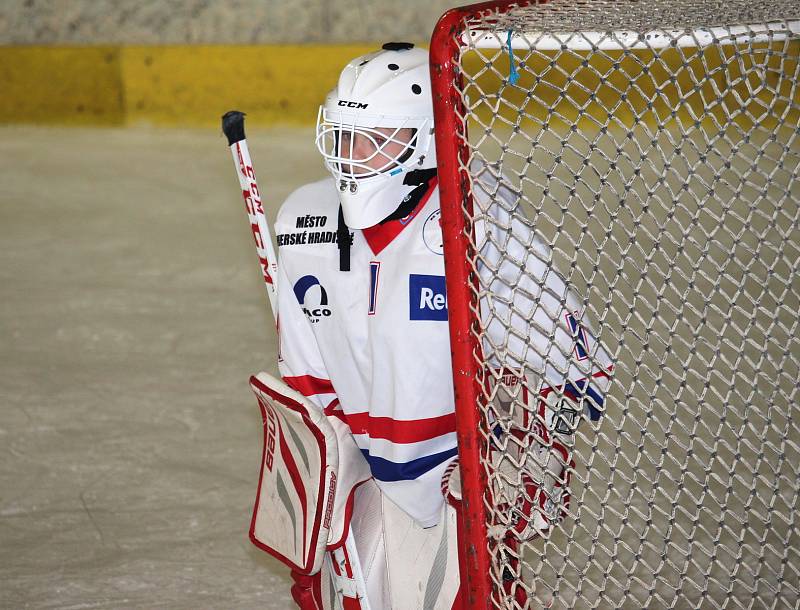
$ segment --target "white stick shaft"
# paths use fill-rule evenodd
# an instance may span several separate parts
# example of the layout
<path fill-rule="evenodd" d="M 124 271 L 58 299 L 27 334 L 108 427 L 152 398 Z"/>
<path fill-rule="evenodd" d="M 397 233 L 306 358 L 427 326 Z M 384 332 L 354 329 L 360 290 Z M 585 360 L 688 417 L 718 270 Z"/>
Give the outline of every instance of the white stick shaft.
<path fill-rule="evenodd" d="M 246 139 L 242 139 L 230 145 L 233 158 L 243 195 L 252 233 L 255 241 L 256 249 L 273 315 L 277 319 L 277 291 L 275 281 L 277 273 L 277 258 L 272 244 L 271 235 L 265 214 Z M 366 587 L 351 527 L 345 542 L 347 552 L 353 563 L 353 581 L 356 597 L 360 602 L 360 610 L 369 610 Z M 334 557 L 329 554 L 329 561 L 335 561 Z"/>
<path fill-rule="evenodd" d="M 277 294 L 275 280 L 277 272 L 277 259 L 275 254 L 268 223 L 266 219 L 260 194 L 249 153 L 246 138 L 230 146 L 241 188 L 256 247 L 256 250 L 274 318 L 277 317 Z"/>

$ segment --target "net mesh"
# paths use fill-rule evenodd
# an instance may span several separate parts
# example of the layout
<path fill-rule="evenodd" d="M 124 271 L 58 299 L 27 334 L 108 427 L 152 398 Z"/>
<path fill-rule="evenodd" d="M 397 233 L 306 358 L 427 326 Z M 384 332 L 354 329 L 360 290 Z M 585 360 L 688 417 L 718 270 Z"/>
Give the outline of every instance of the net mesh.
<path fill-rule="evenodd" d="M 502 13 L 490 10 L 466 23 L 458 64 L 466 133 L 460 171 L 468 173 L 474 203 L 464 209 L 471 228 L 474 302 L 482 303 L 474 325 L 481 370 L 484 450 L 493 607 L 501 608 L 800 608 L 800 525 L 797 513 L 800 471 L 800 283 L 797 272 L 800 255 L 800 10 L 794 2 L 557 1 Z M 556 270 L 579 298 L 583 318 L 614 367 L 598 420 L 581 410 L 576 433 L 559 434 L 536 396 L 556 351 L 541 336 L 509 323 L 505 333 L 489 332 L 491 326 L 508 321 L 525 274 L 544 287 L 534 271 L 543 264 Z M 507 249 L 486 257 L 487 241 L 516 227 L 531 231 L 547 248 Z M 557 517 L 567 515 L 559 526 L 522 532 L 520 518 L 533 528 L 536 515 Z M 491 211 L 492 203 L 516 201 L 501 217 Z M 517 340 L 528 342 L 521 364 Z M 498 285 L 511 297 L 496 298 Z"/>

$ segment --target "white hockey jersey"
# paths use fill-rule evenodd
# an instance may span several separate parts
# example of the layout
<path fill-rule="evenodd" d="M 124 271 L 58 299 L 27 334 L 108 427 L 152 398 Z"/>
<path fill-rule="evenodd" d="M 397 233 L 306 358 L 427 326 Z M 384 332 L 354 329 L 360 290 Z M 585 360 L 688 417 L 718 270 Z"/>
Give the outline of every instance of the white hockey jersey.
<path fill-rule="evenodd" d="M 279 368 L 286 382 L 349 426 L 382 491 L 423 526 L 436 524 L 441 506 L 440 478 L 445 468 L 457 454 L 454 404 L 438 191 L 435 178 L 410 216 L 364 230 L 352 231 L 351 271 L 340 271 L 336 237 L 339 203 L 334 181 L 328 178 L 297 189 L 282 206 L 275 226 L 279 251 L 278 302 L 280 347 Z M 499 271 L 480 270 L 489 290 L 482 303 L 485 313 L 485 350 L 490 360 L 538 371 L 546 385 L 593 399 L 584 401 L 593 420 L 601 413 L 609 360 L 581 319 L 581 305 L 557 273 L 548 266 L 548 248 L 534 237 L 532 229 L 509 214 L 516 199 L 495 184 L 479 196 L 479 204 L 488 208 L 493 221 L 477 229 L 483 258 L 499 264 Z M 520 274 L 520 261 L 529 275 Z"/>

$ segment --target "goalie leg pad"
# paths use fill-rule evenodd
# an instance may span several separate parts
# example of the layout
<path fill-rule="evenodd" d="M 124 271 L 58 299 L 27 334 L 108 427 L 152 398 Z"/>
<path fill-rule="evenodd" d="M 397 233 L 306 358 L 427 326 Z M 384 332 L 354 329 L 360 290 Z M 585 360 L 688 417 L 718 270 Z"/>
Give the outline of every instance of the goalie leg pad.
<path fill-rule="evenodd" d="M 355 499 L 355 508 L 351 524 L 353 537 L 359 558 L 361 571 L 366 587 L 369 604 L 371 609 L 392 608 L 388 593 L 385 539 L 383 529 L 384 524 L 382 504 L 383 495 L 373 479 L 358 488 Z"/>
<path fill-rule="evenodd" d="M 351 517 L 353 514 L 356 491 L 366 482 L 372 480 L 372 474 L 368 463 L 356 444 L 350 429 L 339 417 L 326 411 L 327 419 L 335 435 L 339 452 L 339 465 L 337 475 L 336 493 L 331 511 L 330 528 L 328 536 L 328 549 L 334 549 L 344 544 L 349 530 Z"/>
<path fill-rule="evenodd" d="M 320 570 L 328 540 L 336 492 L 339 459 L 336 435 L 325 415 L 304 397 L 279 380 L 265 373 L 251 378 L 251 386 L 258 400 L 262 415 L 264 430 L 264 444 L 259 485 L 250 530 L 250 538 L 255 545 L 273 555 L 295 571 L 305 574 L 313 574 Z"/>
<path fill-rule="evenodd" d="M 422 529 L 416 521 L 385 496 L 374 481 L 369 481 L 357 489 L 351 527 L 351 533 L 359 558 L 358 566 L 348 563 L 341 547 L 330 553 L 331 559 L 323 569 L 323 598 L 326 609 L 349 610 L 348 604 L 357 609 L 383 610 L 412 608 L 423 610 L 450 610 L 461 607 L 458 596 L 459 584 L 459 571 L 457 547 L 457 512 L 452 506 L 444 505 L 439 525 Z M 367 600 L 354 600 L 351 574 L 359 567 L 367 592 Z"/>
<path fill-rule="evenodd" d="M 415 520 L 398 507 L 388 497 L 382 496 L 388 584 L 391 598 L 391 608 L 418 608 L 426 610 L 451 610 L 455 605 L 460 586 L 457 539 L 457 513 L 453 506 L 444 502 L 439 524 L 426 528 L 420 527 Z"/>

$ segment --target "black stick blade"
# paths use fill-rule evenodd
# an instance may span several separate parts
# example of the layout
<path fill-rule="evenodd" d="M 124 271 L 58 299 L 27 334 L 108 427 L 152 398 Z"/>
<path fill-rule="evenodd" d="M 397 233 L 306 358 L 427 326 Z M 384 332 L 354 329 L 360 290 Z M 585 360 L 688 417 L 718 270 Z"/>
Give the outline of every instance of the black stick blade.
<path fill-rule="evenodd" d="M 245 113 L 236 110 L 232 110 L 225 113 L 222 117 L 222 130 L 228 140 L 229 146 L 237 142 L 245 139 L 244 122 Z"/>

